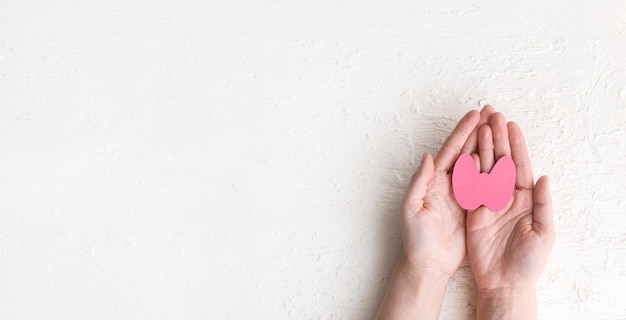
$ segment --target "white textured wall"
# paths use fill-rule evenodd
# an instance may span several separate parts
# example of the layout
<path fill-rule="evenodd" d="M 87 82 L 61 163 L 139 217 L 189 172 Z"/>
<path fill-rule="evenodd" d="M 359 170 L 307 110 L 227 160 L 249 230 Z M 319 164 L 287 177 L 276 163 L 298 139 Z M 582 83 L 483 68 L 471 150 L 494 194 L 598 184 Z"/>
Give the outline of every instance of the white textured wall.
<path fill-rule="evenodd" d="M 462 114 L 487 102 L 521 125 L 526 134 L 535 173 L 551 175 L 558 239 L 538 286 L 539 314 L 543 319 L 626 319 L 626 172 L 626 5 L 624 1 L 486 1 L 226 1 L 48 1 L 0 0 L 0 319 L 373 319 L 401 245 L 395 210 L 422 151 L 435 152 Z M 466 262 L 449 284 L 442 319 L 473 319 L 475 286 Z"/>

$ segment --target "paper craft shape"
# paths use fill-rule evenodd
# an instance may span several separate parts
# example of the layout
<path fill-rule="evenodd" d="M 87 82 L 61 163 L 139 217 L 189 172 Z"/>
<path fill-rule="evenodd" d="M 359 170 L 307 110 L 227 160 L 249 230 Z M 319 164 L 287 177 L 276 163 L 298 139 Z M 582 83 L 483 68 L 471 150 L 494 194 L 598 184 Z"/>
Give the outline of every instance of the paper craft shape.
<path fill-rule="evenodd" d="M 479 173 L 472 157 L 468 154 L 462 154 L 457 160 L 454 167 L 452 177 L 452 185 L 454 194 L 457 201 L 462 208 L 468 210 L 472 210 L 478 208 L 481 204 L 494 211 L 502 210 L 508 203 L 513 193 L 515 187 L 516 173 L 515 165 L 511 157 L 504 156 L 498 160 L 490 173 Z"/>

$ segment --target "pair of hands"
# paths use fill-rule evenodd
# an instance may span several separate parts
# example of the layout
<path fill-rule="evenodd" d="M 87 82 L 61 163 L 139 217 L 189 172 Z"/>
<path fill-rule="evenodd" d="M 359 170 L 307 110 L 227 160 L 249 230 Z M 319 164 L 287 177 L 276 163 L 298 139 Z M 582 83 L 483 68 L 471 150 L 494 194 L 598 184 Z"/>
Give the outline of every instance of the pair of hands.
<path fill-rule="evenodd" d="M 401 227 L 404 249 L 394 272 L 394 277 L 379 313 L 380 318 L 394 318 L 393 314 L 412 314 L 394 309 L 398 301 L 409 303 L 419 301 L 419 290 L 408 289 L 408 283 L 415 282 L 416 287 L 427 287 L 431 295 L 420 301 L 435 300 L 430 303 L 439 304 L 435 310 L 430 310 L 428 305 L 417 308 L 418 304 L 413 305 L 421 318 L 437 317 L 447 282 L 467 254 L 478 288 L 477 318 L 503 317 L 505 313 L 512 315 L 517 311 L 522 311 L 525 319 L 531 318 L 536 307 L 534 286 L 545 264 L 554 241 L 554 228 L 552 218 L 552 209 L 547 177 L 541 177 L 535 184 L 523 135 L 518 125 L 512 121 L 507 124 L 505 117 L 487 104 L 480 112 L 473 110 L 466 114 L 445 142 L 435 159 L 428 153 L 424 154 L 421 166 L 413 176 L 401 210 Z M 468 212 L 459 206 L 453 194 L 451 180 L 451 170 L 461 152 L 471 154 L 480 172 L 490 172 L 498 158 L 506 155 L 512 157 L 516 166 L 516 184 L 512 197 L 505 209 L 495 212 L 483 206 Z M 402 297 L 403 290 L 415 296 Z M 517 306 L 508 304 L 516 301 Z M 394 283 L 402 280 L 405 284 Z"/>

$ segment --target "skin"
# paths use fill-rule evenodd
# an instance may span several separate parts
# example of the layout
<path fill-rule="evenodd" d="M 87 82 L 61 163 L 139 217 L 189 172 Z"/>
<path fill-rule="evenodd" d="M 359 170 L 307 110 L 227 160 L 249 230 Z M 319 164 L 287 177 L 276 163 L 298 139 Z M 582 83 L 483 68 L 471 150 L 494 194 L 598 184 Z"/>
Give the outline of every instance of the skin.
<path fill-rule="evenodd" d="M 530 319 L 536 312 L 534 284 L 542 270 L 554 240 L 550 197 L 546 178 L 541 178 L 535 187 L 523 137 L 517 125 L 513 123 L 507 125 L 503 116 L 487 104 L 481 112 L 471 111 L 464 116 L 448 138 L 435 158 L 426 152 L 421 165 L 412 178 L 400 214 L 403 249 L 397 263 L 388 289 L 379 310 L 377 319 L 438 319 L 447 283 L 468 253 L 478 287 L 477 319 Z M 515 160 L 518 179 L 515 192 L 509 205 L 504 210 L 493 213 L 483 206 L 469 213 L 459 207 L 454 197 L 451 185 L 451 170 L 457 158 L 463 152 L 471 154 L 477 165 L 482 171 L 489 172 L 497 159 L 503 155 L 510 155 Z"/>
<path fill-rule="evenodd" d="M 543 175 L 535 185 L 524 138 L 518 125 L 512 121 L 508 123 L 502 114 L 496 113 L 489 118 L 489 123 L 480 127 L 478 137 L 479 154 L 477 164 L 483 172 L 489 172 L 495 164 L 494 160 L 506 155 L 512 157 L 516 165 L 517 178 L 514 193 L 508 205 L 502 210 L 495 212 L 483 206 L 468 212 L 466 224 L 467 246 L 470 263 L 478 288 L 477 319 L 536 319 L 536 304 L 535 285 L 545 265 L 554 242 L 555 234 L 553 221 L 552 206 L 547 177 Z"/>
<path fill-rule="evenodd" d="M 395 268 L 390 285 L 378 313 L 378 319 L 405 319 L 418 317 L 422 319 L 438 319 L 447 283 L 466 255 L 465 222 L 466 213 L 455 201 L 451 186 L 451 168 L 464 147 L 478 147 L 477 132 L 480 125 L 487 122 L 494 109 L 487 105 L 481 112 L 471 111 L 464 116 L 445 142 L 435 159 L 427 152 L 423 158 L 422 165 L 413 176 L 403 202 L 400 218 L 404 248 Z"/>

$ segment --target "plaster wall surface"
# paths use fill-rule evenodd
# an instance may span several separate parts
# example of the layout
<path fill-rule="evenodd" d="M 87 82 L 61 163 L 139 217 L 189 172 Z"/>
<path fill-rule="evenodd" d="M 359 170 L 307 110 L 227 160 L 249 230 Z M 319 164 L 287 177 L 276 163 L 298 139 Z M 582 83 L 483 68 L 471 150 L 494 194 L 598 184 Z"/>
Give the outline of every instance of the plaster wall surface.
<path fill-rule="evenodd" d="M 0 319 L 373 319 L 400 248 L 397 210 L 409 179 L 423 152 L 435 152 L 466 111 L 490 103 L 524 130 L 536 176 L 550 175 L 558 239 L 537 287 L 539 317 L 545 319 L 626 319 L 626 138 L 626 3 L 622 1 L 305 1 L 77 1 L 0 1 Z M 475 315 L 475 284 L 466 259 L 449 284 L 441 319 L 473 319 Z"/>

